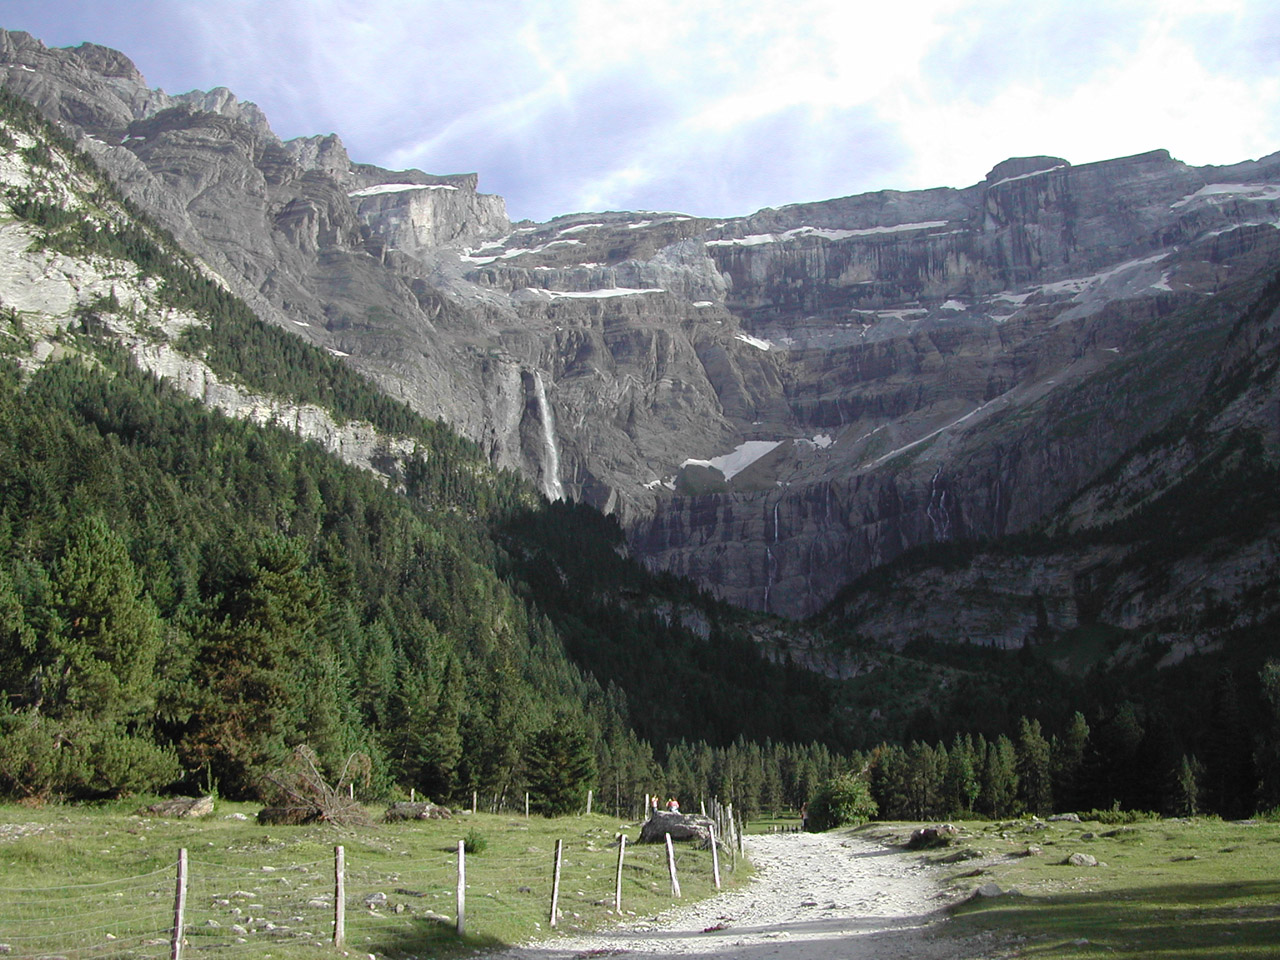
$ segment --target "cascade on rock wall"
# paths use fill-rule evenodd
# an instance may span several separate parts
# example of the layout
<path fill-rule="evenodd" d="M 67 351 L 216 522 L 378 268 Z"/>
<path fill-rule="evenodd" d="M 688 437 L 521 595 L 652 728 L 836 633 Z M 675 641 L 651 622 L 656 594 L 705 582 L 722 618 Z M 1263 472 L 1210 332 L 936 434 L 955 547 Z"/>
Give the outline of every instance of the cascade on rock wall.
<path fill-rule="evenodd" d="M 560 459 L 555 432 L 554 414 L 548 402 L 544 383 L 540 371 L 534 370 L 533 377 L 536 397 L 541 424 L 545 456 L 542 463 L 542 483 L 544 492 L 549 499 L 554 501 L 564 499 L 564 489 L 560 479 Z"/>

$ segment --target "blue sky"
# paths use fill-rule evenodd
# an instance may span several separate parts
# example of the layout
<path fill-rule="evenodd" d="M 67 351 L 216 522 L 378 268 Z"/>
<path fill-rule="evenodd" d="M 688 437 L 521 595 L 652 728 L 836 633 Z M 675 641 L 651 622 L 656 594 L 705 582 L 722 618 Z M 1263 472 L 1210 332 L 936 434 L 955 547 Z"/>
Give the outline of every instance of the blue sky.
<path fill-rule="evenodd" d="M 442 173 L 478 172 L 482 190 L 505 195 L 511 217 L 541 219 L 586 209 L 657 209 L 716 216 L 873 190 L 969 185 L 1006 157 L 1049 153 L 1079 163 L 1164 147 L 1189 164 L 1230 163 L 1280 150 L 1280 5 L 1271 0 L 1017 0 L 876 0 L 271 0 L 0 0 L 0 27 L 27 30 L 52 47 L 94 41 L 128 53 L 151 84 L 172 93 L 223 85 L 261 106 L 282 138 L 336 131 L 356 161 Z"/>

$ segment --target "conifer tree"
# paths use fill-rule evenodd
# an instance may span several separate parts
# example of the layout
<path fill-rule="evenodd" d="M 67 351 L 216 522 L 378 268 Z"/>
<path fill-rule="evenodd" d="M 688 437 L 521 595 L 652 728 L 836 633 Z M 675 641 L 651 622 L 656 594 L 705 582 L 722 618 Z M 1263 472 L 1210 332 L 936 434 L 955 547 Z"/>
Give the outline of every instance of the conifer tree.
<path fill-rule="evenodd" d="M 127 721 L 141 717 L 154 708 L 156 693 L 155 667 L 162 637 L 160 620 L 130 559 L 125 545 L 100 515 L 90 515 L 72 525 L 65 550 L 56 564 L 53 587 L 60 628 L 52 639 L 54 658 L 49 679 L 53 695 L 46 700 L 46 713 L 78 715 L 106 722 Z"/>
<path fill-rule="evenodd" d="M 1055 737 L 1051 742 L 1051 763 L 1054 797 L 1060 809 L 1072 809 L 1080 805 L 1082 791 L 1080 781 L 1089 741 L 1089 727 L 1083 714 L 1076 710 L 1061 738 Z"/>
<path fill-rule="evenodd" d="M 1041 816 L 1052 813 L 1051 761 L 1049 744 L 1043 736 L 1039 721 L 1022 717 L 1019 721 L 1018 737 L 1015 748 L 1017 757 L 1016 766 L 1018 777 L 1018 796 L 1024 811 Z"/>
<path fill-rule="evenodd" d="M 988 743 L 978 799 L 979 808 L 990 817 L 1007 817 L 1015 812 L 1018 782 L 1016 763 L 1016 752 L 1013 744 L 1006 735 L 1001 734 L 996 741 Z"/>
<path fill-rule="evenodd" d="M 585 807 L 587 790 L 595 778 L 595 761 L 589 738 L 570 715 L 563 713 L 531 737 L 527 751 L 527 769 L 531 800 L 536 809 L 548 816 L 566 815 Z"/>

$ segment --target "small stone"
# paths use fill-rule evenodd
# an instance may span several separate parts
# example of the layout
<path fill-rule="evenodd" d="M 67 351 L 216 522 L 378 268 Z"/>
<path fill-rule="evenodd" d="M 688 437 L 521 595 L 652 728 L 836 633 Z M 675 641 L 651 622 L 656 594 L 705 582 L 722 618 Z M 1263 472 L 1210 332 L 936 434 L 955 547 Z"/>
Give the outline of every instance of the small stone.
<path fill-rule="evenodd" d="M 248 932 L 245 926 L 238 924 L 234 924 L 230 929 L 233 934 L 240 935 L 242 936 Z"/>
<path fill-rule="evenodd" d="M 1094 856 L 1084 853 L 1072 853 L 1068 859 L 1068 863 L 1073 866 L 1079 866 L 1094 867 L 1099 866 L 1099 862 Z"/>
<path fill-rule="evenodd" d="M 365 905 L 371 908 L 379 906 L 384 906 L 388 903 L 388 898 L 385 892 L 380 891 L 369 895 L 364 900 Z"/>
<path fill-rule="evenodd" d="M 1006 894 L 995 882 L 989 882 L 983 884 L 976 888 L 974 892 L 975 896 L 983 898 L 996 898 Z"/>
<path fill-rule="evenodd" d="M 1042 854 L 1043 850 L 1040 846 L 1034 845 L 1028 845 L 1028 846 L 1025 852 L 1025 856 L 1038 856 Z"/>
<path fill-rule="evenodd" d="M 213 919 L 209 919 L 205 922 L 204 926 L 210 928 L 220 928 L 221 924 L 217 920 Z"/>

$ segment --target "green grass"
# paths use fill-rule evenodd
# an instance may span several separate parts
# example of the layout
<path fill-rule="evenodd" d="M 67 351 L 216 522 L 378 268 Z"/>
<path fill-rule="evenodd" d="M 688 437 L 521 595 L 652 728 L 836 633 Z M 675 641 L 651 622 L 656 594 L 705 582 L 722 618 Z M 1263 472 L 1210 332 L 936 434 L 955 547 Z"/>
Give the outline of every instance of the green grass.
<path fill-rule="evenodd" d="M 269 956 L 278 960 L 339 954 L 332 947 L 335 844 L 344 846 L 346 865 L 346 944 L 348 951 L 390 957 L 453 957 L 479 949 L 553 934 L 548 925 L 555 842 L 564 841 L 558 932 L 576 932 L 617 922 L 613 909 L 618 832 L 635 841 L 640 825 L 605 816 L 553 819 L 481 814 L 446 820 L 339 829 L 327 826 L 259 827 L 254 805 L 220 803 L 211 818 L 193 823 L 137 815 L 138 801 L 89 807 L 0 807 L 0 944 L 9 944 L 12 956 L 167 957 L 179 847 L 188 849 L 189 875 L 186 930 L 189 956 Z M 628 843 L 623 874 L 623 916 L 651 915 L 673 905 L 664 847 Z M 677 843 L 677 870 L 685 902 L 712 894 L 711 853 Z M 466 938 L 456 937 L 456 845 L 474 830 L 488 841 L 483 852 L 467 856 Z M 745 881 L 748 869 L 722 856 L 722 876 L 727 887 Z"/>
<path fill-rule="evenodd" d="M 771 816 L 761 814 L 758 818 L 748 821 L 745 832 L 749 835 L 782 832 L 794 832 L 800 829 L 801 821 L 798 813 L 789 812 Z"/>
<path fill-rule="evenodd" d="M 926 858 L 944 869 L 947 885 L 961 896 L 990 881 L 1014 895 L 964 900 L 939 935 L 949 937 L 985 937 L 1005 945 L 997 955 L 1050 960 L 1126 957 L 1130 960 L 1236 958 L 1274 958 L 1280 955 L 1280 823 L 1228 823 L 1212 819 L 1147 821 L 1118 827 L 1091 822 L 1037 825 L 1032 821 L 962 824 L 965 836 L 951 847 L 930 852 Z M 1077 867 L 1063 863 L 1074 852 L 1089 853 L 1101 862 L 1097 867 Z M 884 834 L 883 824 L 866 829 Z M 1042 850 L 1027 856 L 1028 846 Z"/>

